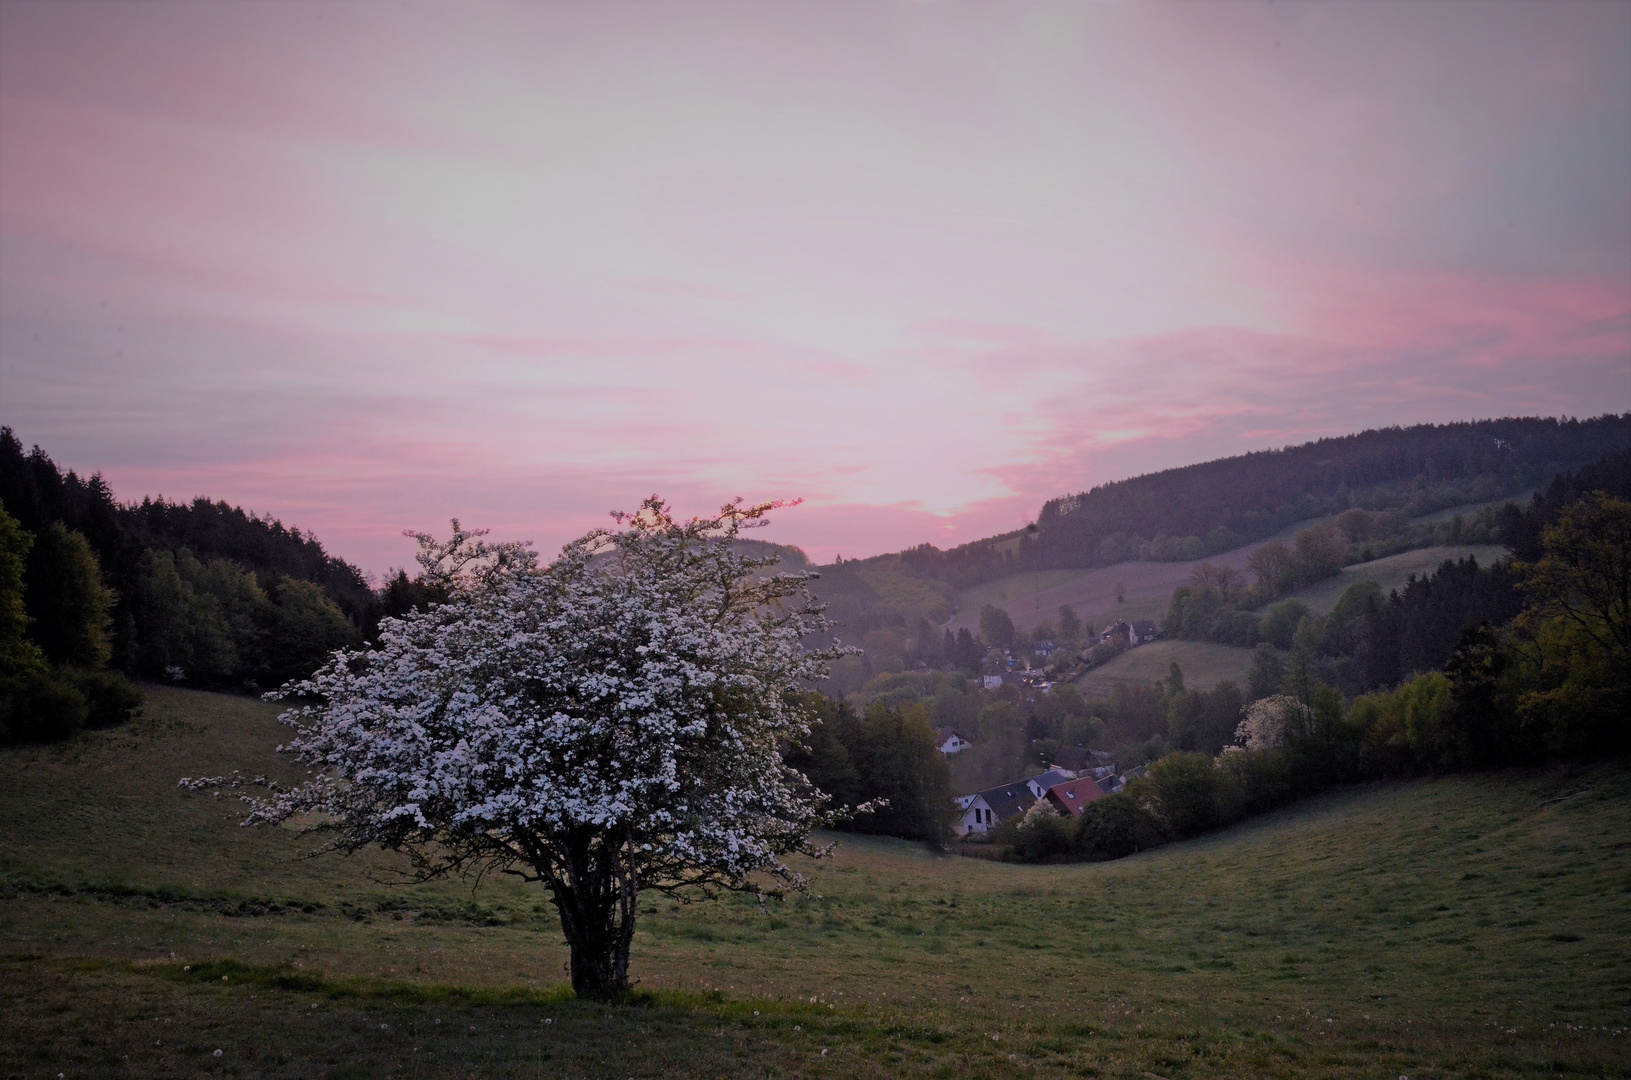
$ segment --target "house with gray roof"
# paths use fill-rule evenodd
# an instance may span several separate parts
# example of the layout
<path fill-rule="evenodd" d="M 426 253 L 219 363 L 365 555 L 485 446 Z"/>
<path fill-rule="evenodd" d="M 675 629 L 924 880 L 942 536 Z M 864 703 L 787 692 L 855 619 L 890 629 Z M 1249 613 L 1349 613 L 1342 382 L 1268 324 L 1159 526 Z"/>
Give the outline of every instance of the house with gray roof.
<path fill-rule="evenodd" d="M 1024 814 L 1037 800 L 1025 783 L 1016 783 L 990 788 L 955 800 L 962 812 L 952 831 L 959 836 L 989 832 L 1004 820 Z"/>

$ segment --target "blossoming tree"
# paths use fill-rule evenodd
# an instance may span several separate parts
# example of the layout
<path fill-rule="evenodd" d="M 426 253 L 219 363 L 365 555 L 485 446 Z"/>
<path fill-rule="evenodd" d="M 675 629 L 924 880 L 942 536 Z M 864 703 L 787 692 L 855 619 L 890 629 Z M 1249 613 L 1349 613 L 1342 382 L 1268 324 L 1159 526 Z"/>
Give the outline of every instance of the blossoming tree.
<path fill-rule="evenodd" d="M 376 648 L 339 653 L 315 675 L 278 693 L 297 702 L 281 719 L 299 730 L 287 747 L 313 772 L 308 783 L 257 802 L 251 823 L 278 823 L 313 812 L 334 837 L 332 847 L 348 853 L 373 844 L 409 853 L 420 876 L 493 869 L 543 884 L 557 909 L 570 951 L 571 985 L 580 996 L 603 996 L 627 989 L 629 955 L 641 890 L 683 895 L 760 889 L 766 874 L 795 889 L 804 883 L 781 857 L 805 851 L 827 798 L 782 763 L 779 748 L 809 733 L 793 688 L 823 675 L 836 650 L 808 651 L 802 639 L 831 627 L 808 593 L 808 573 L 773 573 L 774 558 L 745 557 L 730 542 L 778 504 L 727 504 L 716 518 L 680 522 L 655 495 L 636 513 L 572 542 L 546 567 L 525 544 L 492 544 L 458 526 L 445 544 L 421 534 L 419 561 L 448 602 L 384 623 Z"/>

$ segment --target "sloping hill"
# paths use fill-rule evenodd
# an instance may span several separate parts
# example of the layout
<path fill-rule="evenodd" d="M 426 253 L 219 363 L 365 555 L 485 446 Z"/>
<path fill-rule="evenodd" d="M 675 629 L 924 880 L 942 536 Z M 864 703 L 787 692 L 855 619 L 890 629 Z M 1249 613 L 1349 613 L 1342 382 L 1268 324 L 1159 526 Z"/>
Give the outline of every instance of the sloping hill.
<path fill-rule="evenodd" d="M 958 611 L 949 624 L 954 631 L 965 626 L 977 633 L 981 608 L 987 603 L 1005 608 L 1016 627 L 1029 628 L 1045 620 L 1056 623 L 1060 606 L 1069 604 L 1081 619 L 1101 627 L 1114 620 L 1146 619 L 1158 623 L 1165 614 L 1173 591 L 1187 581 L 1201 561 L 1238 570 L 1250 580 L 1249 561 L 1252 552 L 1267 542 L 1288 542 L 1296 532 L 1329 519 L 1321 518 L 1296 522 L 1272 536 L 1208 558 L 1177 562 L 1126 562 L 1094 570 L 1064 570 L 1040 571 L 1006 576 L 964 591 L 958 598 Z M 1118 586 L 1125 599 L 1117 602 Z"/>
<path fill-rule="evenodd" d="M 0 750 L 0 1057 L 2 1075 L 639 1077 L 1224 1076 L 1626 1077 L 1631 1022 L 1631 764 L 1424 780 L 1339 792 L 1209 837 L 1107 865 L 1019 866 L 941 856 L 903 842 L 842 836 L 830 861 L 801 863 L 812 889 L 763 908 L 751 895 L 684 907 L 654 898 L 644 908 L 633 959 L 643 996 L 615 1005 L 563 1000 L 559 930 L 538 889 L 501 878 L 405 887 L 389 883 L 402 864 L 379 852 L 300 860 L 305 844 L 288 830 L 241 830 L 237 803 L 176 790 L 178 775 L 277 769 L 273 709 L 254 701 L 155 687 L 147 715 L 129 728 L 90 734 L 60 746 Z"/>
<path fill-rule="evenodd" d="M 1331 610 L 1347 588 L 1359 582 L 1372 581 L 1380 585 L 1384 595 L 1395 589 L 1402 589 L 1410 576 L 1424 577 L 1432 575 L 1445 560 L 1458 560 L 1470 556 L 1476 558 L 1479 564 L 1487 567 L 1507 555 L 1506 549 L 1493 545 L 1452 545 L 1423 548 L 1343 568 L 1337 575 L 1290 594 L 1287 598 L 1302 600 L 1316 613 L 1323 614 Z"/>
<path fill-rule="evenodd" d="M 1126 559 L 1135 548 L 1142 557 L 1218 553 L 1270 534 L 1296 520 L 1333 513 L 1354 504 L 1370 509 L 1402 506 L 1411 517 L 1452 506 L 1511 496 L 1562 472 L 1631 446 L 1630 414 L 1584 421 L 1520 418 L 1372 430 L 1285 448 L 1217 460 L 1107 484 L 1045 503 L 1039 514 L 1035 539 L 1024 569 L 1104 565 Z"/>
<path fill-rule="evenodd" d="M 1168 677 L 1171 663 L 1178 663 L 1184 676 L 1186 689 L 1209 690 L 1226 680 L 1246 688 L 1254 650 L 1206 642 L 1175 640 L 1159 640 L 1130 650 L 1085 673 L 1075 684 L 1085 697 L 1091 699 L 1109 695 L 1118 683 L 1157 683 Z"/>

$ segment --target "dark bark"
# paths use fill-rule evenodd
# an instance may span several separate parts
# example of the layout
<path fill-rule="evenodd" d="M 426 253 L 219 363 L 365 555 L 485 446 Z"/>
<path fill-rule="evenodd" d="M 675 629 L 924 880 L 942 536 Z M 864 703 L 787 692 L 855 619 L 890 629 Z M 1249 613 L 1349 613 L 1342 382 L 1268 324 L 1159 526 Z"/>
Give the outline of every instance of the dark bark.
<path fill-rule="evenodd" d="M 629 990 L 628 963 L 637 912 L 637 882 L 632 850 L 628 843 L 587 835 L 568 845 L 563 877 L 551 877 L 548 882 L 570 952 L 570 976 L 574 993 L 580 998 L 606 999 Z"/>

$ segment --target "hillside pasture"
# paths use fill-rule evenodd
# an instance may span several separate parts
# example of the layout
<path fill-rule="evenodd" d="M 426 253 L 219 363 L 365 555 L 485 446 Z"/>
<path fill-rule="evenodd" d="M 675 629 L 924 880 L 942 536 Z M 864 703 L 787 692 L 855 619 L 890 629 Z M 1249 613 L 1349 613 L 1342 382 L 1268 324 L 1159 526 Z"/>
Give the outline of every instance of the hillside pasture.
<path fill-rule="evenodd" d="M 1074 683 L 1088 700 L 1109 695 L 1118 683 L 1156 683 L 1168 677 L 1171 663 L 1178 662 L 1188 689 L 1211 689 L 1223 681 L 1231 681 L 1244 688 L 1247 682 L 1254 650 L 1205 642 L 1162 639 L 1128 650 L 1104 664 L 1087 672 Z"/>
<path fill-rule="evenodd" d="M 1266 539 L 1204 559 L 1180 562 L 1128 562 L 1091 570 L 1056 570 L 1009 575 L 960 592 L 957 601 L 957 612 L 948 625 L 954 632 L 965 627 L 978 634 L 980 609 L 987 603 L 1005 608 L 1017 628 L 1028 629 L 1045 620 L 1056 624 L 1060 605 L 1069 604 L 1080 618 L 1100 628 L 1117 620 L 1142 619 L 1158 623 L 1166 613 L 1173 590 L 1188 581 L 1194 568 L 1204 562 L 1235 569 L 1251 581 L 1248 565 L 1252 551 L 1271 541 L 1288 542 L 1297 532 L 1330 519 L 1322 518 L 1299 522 Z M 1124 601 L 1115 599 L 1118 584 L 1124 587 Z"/>
<path fill-rule="evenodd" d="M 1540 489 L 1536 488 L 1526 488 L 1509 496 L 1493 500 L 1458 505 L 1413 518 L 1411 523 L 1415 525 L 1426 524 L 1439 524 L 1448 522 L 1458 515 L 1467 520 L 1483 510 L 1500 507 L 1510 502 L 1522 508 L 1527 506 L 1532 498 Z"/>
<path fill-rule="evenodd" d="M 288 830 L 243 830 L 239 803 L 176 790 L 179 775 L 277 772 L 273 710 L 255 701 L 155 687 L 146 716 L 125 729 L 90 733 L 60 746 L 0 750 L 0 1075 L 147 1077 L 1121 1077 L 1631 1077 L 1631 764 L 1423 780 L 1338 792 L 1202 839 L 1103 865 L 1021 866 L 944 856 L 895 840 L 841 836 L 830 860 L 803 863 L 811 888 L 782 902 L 735 895 L 711 904 L 648 899 L 634 949 L 635 996 L 611 1006 L 566 998 L 559 927 L 538 889 L 503 878 L 394 885 L 404 866 L 386 853 L 301 858 L 309 843 Z"/>
<path fill-rule="evenodd" d="M 1506 548 L 1494 545 L 1451 545 L 1417 549 L 1384 558 L 1345 567 L 1335 576 L 1290 594 L 1285 598 L 1301 600 L 1315 613 L 1324 614 L 1330 611 L 1349 587 L 1362 581 L 1373 581 L 1380 585 L 1384 596 L 1395 589 L 1402 589 L 1411 576 L 1424 577 L 1432 575 L 1444 561 L 1475 556 L 1481 566 L 1488 566 L 1506 555 Z"/>

